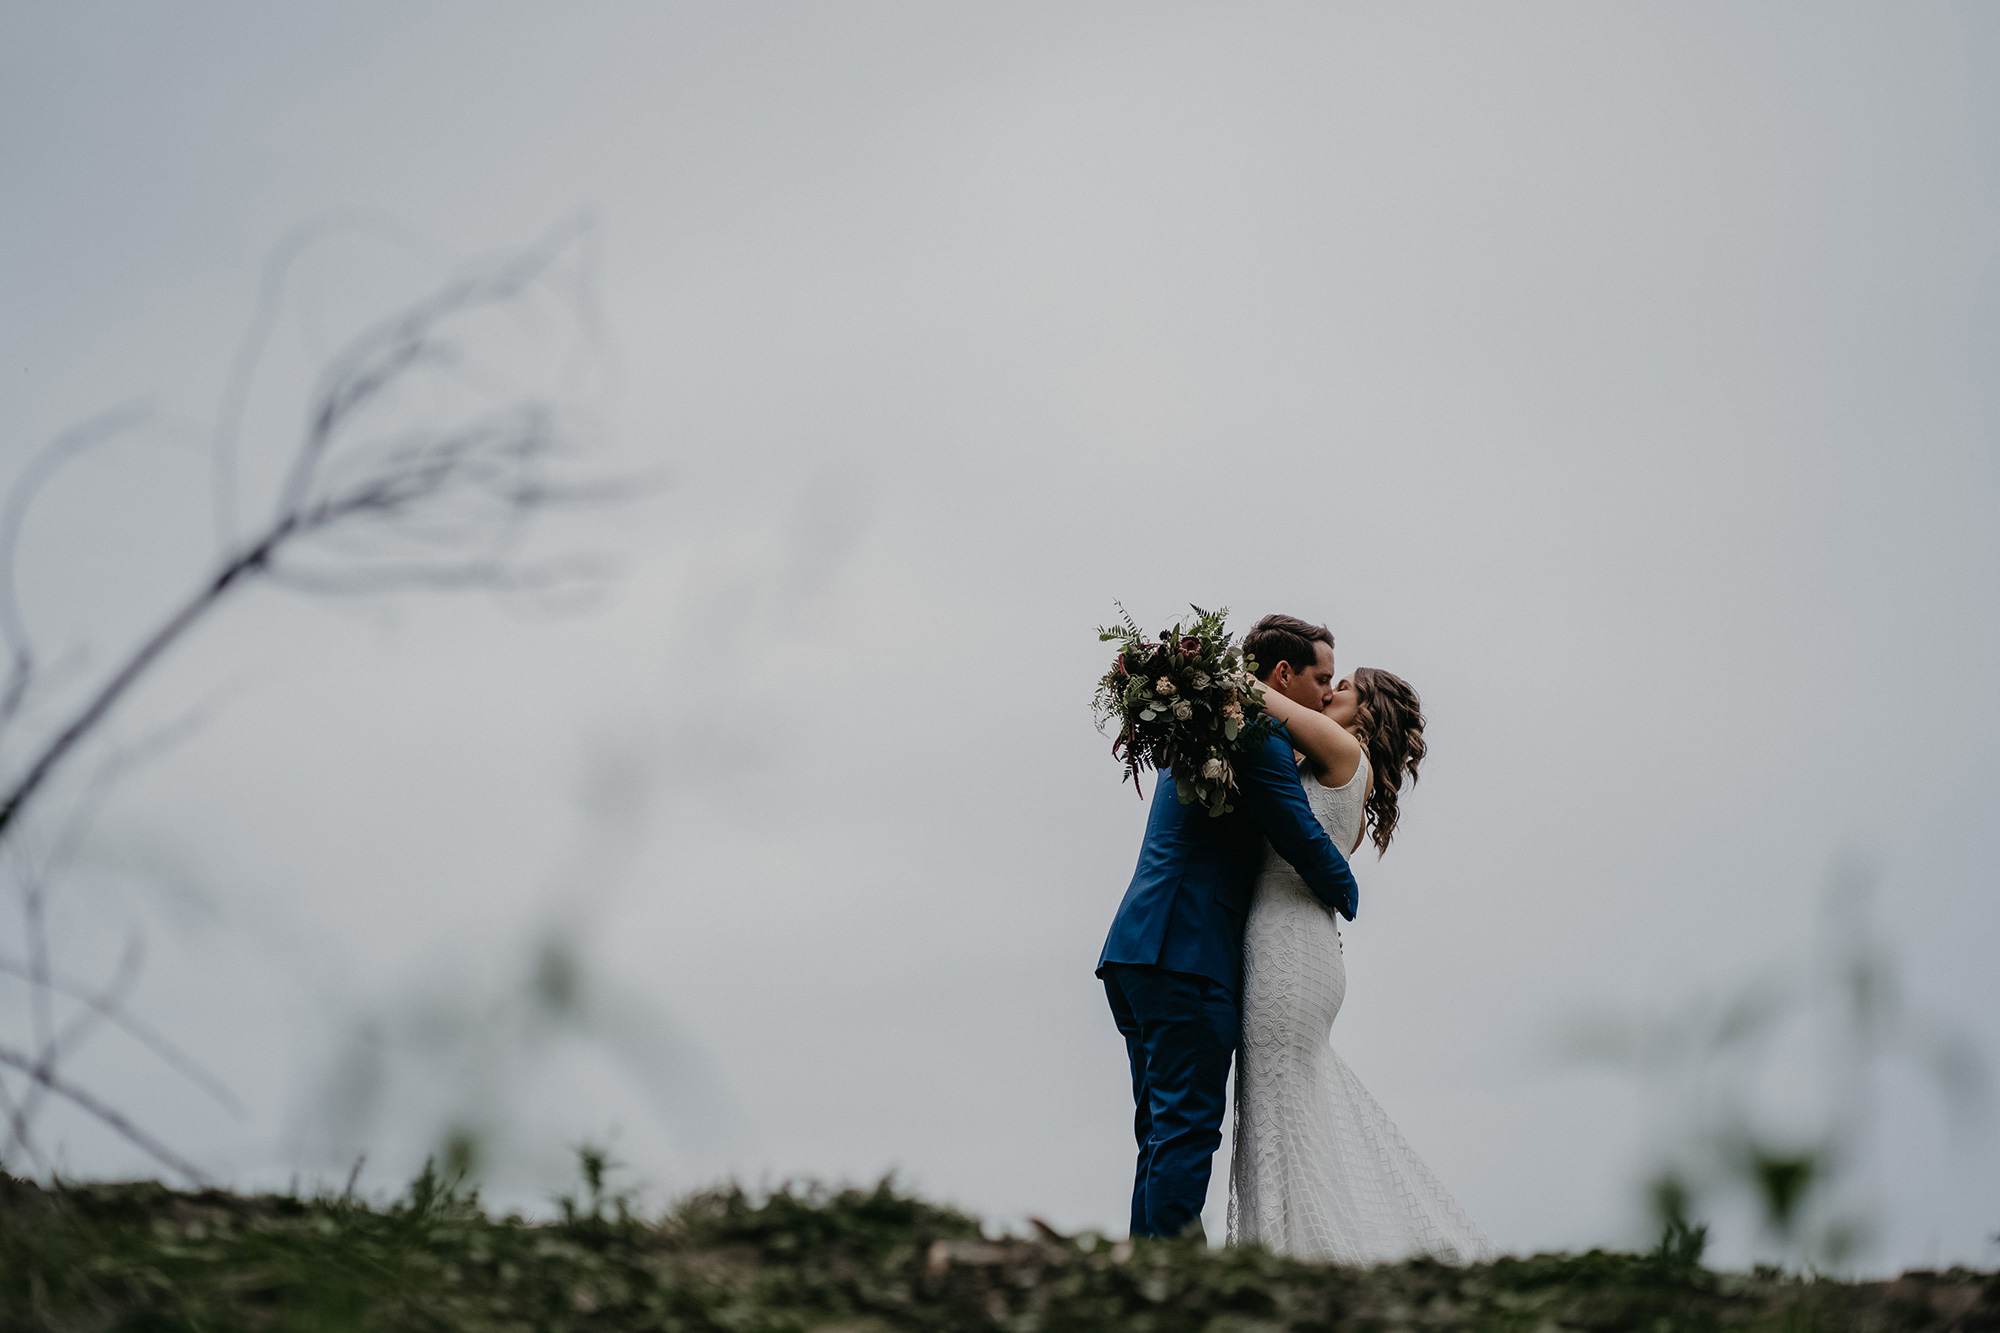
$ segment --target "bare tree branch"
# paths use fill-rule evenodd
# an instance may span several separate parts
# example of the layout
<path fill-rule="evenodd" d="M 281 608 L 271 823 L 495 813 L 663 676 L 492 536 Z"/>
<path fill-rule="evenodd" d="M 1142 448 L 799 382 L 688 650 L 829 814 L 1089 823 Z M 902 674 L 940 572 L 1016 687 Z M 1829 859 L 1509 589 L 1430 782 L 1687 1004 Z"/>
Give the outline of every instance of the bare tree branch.
<path fill-rule="evenodd" d="M 259 568 L 268 558 L 268 546 L 254 549 L 225 564 L 195 595 L 155 630 L 41 751 L 25 772 L 0 799 L 0 841 L 5 838 L 20 811 L 82 739 L 95 728 L 151 665 L 247 574 Z"/>
<path fill-rule="evenodd" d="M 317 484 L 345 426 L 416 368 L 443 354 L 438 331 L 452 318 L 519 298 L 583 232 L 581 221 L 565 224 L 509 261 L 453 283 L 349 343 L 324 373 L 307 433 L 294 458 L 270 521 L 257 535 L 227 553 L 201 586 L 147 636 L 0 794 L 0 844 L 7 839 L 21 811 L 148 670 L 231 591 L 255 576 L 269 574 L 279 556 L 303 540 L 370 523 L 386 534 L 422 543 L 507 545 L 530 514 L 556 506 L 598 502 L 608 495 L 604 487 L 573 487 L 549 482 L 536 475 L 540 465 L 560 452 L 560 435 L 545 405 L 529 404 L 482 417 L 454 431 L 415 439 L 357 459 L 334 491 L 320 492 Z M 459 560 L 435 567 L 395 565 L 348 576 L 370 587 L 496 587 L 503 581 L 487 560 Z M 307 586 L 313 579 L 302 571 L 292 585 Z M 348 580 L 320 575 L 331 586 Z"/>
<path fill-rule="evenodd" d="M 119 1005 L 107 1002 L 83 983 L 54 972 L 45 983 L 54 993 L 79 1002 L 99 1013 L 108 1024 L 121 1030 L 238 1117 L 246 1115 L 248 1111 L 227 1086 L 158 1031 Z M 25 980 L 33 980 L 32 973 L 24 961 L 0 954 L 0 972 Z"/>
<path fill-rule="evenodd" d="M 31 638 L 20 613 L 16 577 L 16 560 L 21 532 L 28 512 L 41 487 L 66 464 L 90 448 L 128 430 L 152 414 L 151 405 L 144 402 L 130 402 L 97 415 L 63 432 L 31 460 L 14 482 L 0 506 L 0 643 L 4 643 L 9 661 L 5 684 L 0 686 L 0 737 L 23 705 L 34 671 L 34 656 Z"/>
<path fill-rule="evenodd" d="M 333 226 L 319 223 L 287 236 L 266 263 L 255 313 L 233 360 L 217 415 L 211 495 L 220 550 L 212 569 L 12 764 L 0 769 L 0 854 L 14 858 L 23 911 L 25 957 L 0 957 L 0 972 L 24 979 L 30 992 L 32 1052 L 0 1046 L 0 1064 L 28 1077 L 23 1096 L 0 1080 L 0 1111 L 11 1126 L 3 1153 L 21 1149 L 45 1165 L 30 1128 L 47 1097 L 67 1100 L 174 1170 L 199 1182 L 200 1172 L 61 1072 L 63 1062 L 101 1026 L 117 1027 L 226 1105 L 241 1108 L 220 1082 L 124 1008 L 144 955 L 139 941 L 130 943 L 107 985 L 89 988 L 57 972 L 50 957 L 47 913 L 51 890 L 115 774 L 144 754 L 113 756 L 82 795 L 49 852 L 22 818 L 159 661 L 236 590 L 260 580 L 306 592 L 347 594 L 419 589 L 542 592 L 605 576 L 604 564 L 584 559 L 527 559 L 526 547 L 535 519 L 553 509 L 616 502 L 632 493 L 631 485 L 610 479 L 581 482 L 562 475 L 580 428 L 536 396 L 496 402 L 506 381 L 478 373 L 456 331 L 480 312 L 529 314 L 524 302 L 573 249 L 583 258 L 572 314 L 594 341 L 597 315 L 589 290 L 591 223 L 576 218 L 512 255 L 463 275 L 352 339 L 326 363 L 313 393 L 306 422 L 263 524 L 238 537 L 237 445 L 251 386 L 277 320 L 287 276 L 305 250 Z M 130 404 L 78 425 L 37 454 L 0 505 L 0 648 L 8 659 L 0 689 L 0 741 L 31 699 L 46 693 L 15 591 L 15 554 L 27 515 L 42 486 L 66 461 L 143 419 L 143 409 Z M 424 402 L 425 392 L 452 415 L 395 429 L 395 408 Z M 58 996 L 81 1007 L 58 1028 L 53 1001 Z"/>
<path fill-rule="evenodd" d="M 6 848 L 18 865 L 18 882 L 20 886 L 23 927 L 30 976 L 29 1013 L 33 1045 L 38 1050 L 46 1050 L 54 1037 L 52 997 L 46 982 L 51 974 L 44 907 L 45 903 L 42 879 L 30 851 L 20 839 Z"/>
<path fill-rule="evenodd" d="M 444 259 L 442 247 L 420 241 L 412 232 L 383 218 L 350 212 L 337 212 L 306 222 L 284 235 L 267 256 L 260 279 L 257 305 L 237 349 L 216 410 L 216 426 L 212 449 L 212 507 L 219 549 L 226 551 L 236 545 L 237 499 L 236 449 L 251 388 L 282 309 L 286 287 L 295 264 L 314 246 L 338 233 L 362 231 L 388 236 L 433 262 Z"/>
<path fill-rule="evenodd" d="M 50 1164 L 33 1140 L 30 1125 L 4 1080 L 0 1080 L 0 1115 L 4 1115 L 10 1128 L 10 1141 L 18 1142 L 40 1171 L 47 1172 Z"/>
<path fill-rule="evenodd" d="M 136 936 L 129 940 L 111 980 L 101 991 L 88 997 L 82 1010 L 60 1031 L 53 1034 L 37 1052 L 33 1082 L 20 1104 L 17 1129 L 35 1118 L 48 1087 L 48 1078 L 53 1076 L 66 1050 L 73 1050 L 104 1018 L 106 1013 L 118 1010 L 136 979 L 143 959 L 143 947 Z M 49 976 L 45 972 L 36 978 L 36 986 L 45 992 L 52 989 Z M 15 1146 L 11 1138 L 6 1149 Z"/>
<path fill-rule="evenodd" d="M 69 1101 L 164 1165 L 200 1186 L 208 1183 L 205 1173 L 135 1125 L 130 1119 L 90 1093 L 53 1073 L 41 1073 L 36 1061 L 12 1049 L 0 1045 L 0 1063 L 24 1073 L 55 1095 Z"/>
<path fill-rule="evenodd" d="M 279 516 L 295 511 L 304 503 L 314 472 L 346 420 L 379 395 L 415 363 L 437 351 L 433 340 L 441 323 L 473 309 L 512 301 L 547 271 L 557 255 L 583 235 L 589 224 L 581 218 L 564 223 L 509 262 L 460 280 L 354 340 L 333 361 L 322 380 L 312 423 L 278 501 Z"/>

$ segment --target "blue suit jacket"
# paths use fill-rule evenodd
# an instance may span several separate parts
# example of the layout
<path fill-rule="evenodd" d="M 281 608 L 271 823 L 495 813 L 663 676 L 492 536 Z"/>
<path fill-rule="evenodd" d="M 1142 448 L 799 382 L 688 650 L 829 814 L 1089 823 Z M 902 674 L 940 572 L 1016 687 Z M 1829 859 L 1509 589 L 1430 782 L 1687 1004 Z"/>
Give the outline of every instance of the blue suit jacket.
<path fill-rule="evenodd" d="M 1352 920 L 1358 907 L 1358 887 L 1344 856 L 1319 824 L 1306 799 L 1287 733 L 1277 728 L 1237 756 L 1235 812 L 1212 818 L 1202 806 L 1181 804 L 1168 774 L 1157 774 L 1145 838 L 1135 873 L 1114 919 L 1098 963 L 1099 974 L 1108 962 L 1148 965 L 1209 978 L 1240 994 L 1243 928 L 1266 841 L 1299 872 L 1308 887 L 1326 905 Z"/>

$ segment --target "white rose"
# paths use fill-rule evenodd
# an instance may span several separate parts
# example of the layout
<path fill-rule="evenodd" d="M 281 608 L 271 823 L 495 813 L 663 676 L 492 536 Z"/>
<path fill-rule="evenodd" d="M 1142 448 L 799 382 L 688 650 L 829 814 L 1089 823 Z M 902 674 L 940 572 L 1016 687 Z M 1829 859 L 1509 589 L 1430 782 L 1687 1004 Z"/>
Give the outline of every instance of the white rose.
<path fill-rule="evenodd" d="M 1223 775 L 1225 768 L 1223 761 L 1219 758 L 1212 757 L 1202 766 L 1201 774 L 1204 779 L 1220 779 Z"/>
<path fill-rule="evenodd" d="M 1173 707 L 1174 716 L 1179 720 L 1184 722 L 1189 720 L 1192 716 L 1193 710 L 1192 706 L 1187 700 L 1175 700 Z"/>

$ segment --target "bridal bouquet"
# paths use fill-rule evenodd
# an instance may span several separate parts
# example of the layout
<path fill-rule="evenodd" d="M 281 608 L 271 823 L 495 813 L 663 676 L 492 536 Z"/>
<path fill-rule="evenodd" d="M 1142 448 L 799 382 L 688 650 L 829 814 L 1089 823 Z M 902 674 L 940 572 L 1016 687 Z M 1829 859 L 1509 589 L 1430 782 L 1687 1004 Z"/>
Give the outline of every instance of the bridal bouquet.
<path fill-rule="evenodd" d="M 1114 717 L 1120 724 L 1112 749 L 1137 789 L 1143 767 L 1173 776 L 1177 798 L 1184 804 L 1200 803 L 1213 818 L 1235 809 L 1228 799 L 1233 785 L 1233 759 L 1247 741 L 1261 734 L 1270 722 L 1253 686 L 1255 663 L 1244 656 L 1224 627 L 1227 611 L 1208 612 L 1193 606 L 1197 618 L 1190 625 L 1175 624 L 1156 638 L 1149 638 L 1120 606 L 1120 624 L 1099 629 L 1099 640 L 1121 644 L 1112 666 L 1098 682 L 1092 706 L 1101 732 Z"/>

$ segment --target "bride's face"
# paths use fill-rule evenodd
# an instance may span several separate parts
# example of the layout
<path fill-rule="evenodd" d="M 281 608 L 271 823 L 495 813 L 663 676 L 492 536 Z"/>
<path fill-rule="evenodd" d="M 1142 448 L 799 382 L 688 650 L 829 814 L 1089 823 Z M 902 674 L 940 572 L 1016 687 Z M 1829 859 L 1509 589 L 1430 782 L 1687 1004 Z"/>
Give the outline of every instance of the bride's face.
<path fill-rule="evenodd" d="M 1331 699 L 1322 711 L 1324 715 L 1341 727 L 1346 728 L 1351 726 L 1357 713 L 1358 697 L 1353 677 L 1350 673 L 1335 685 Z"/>

